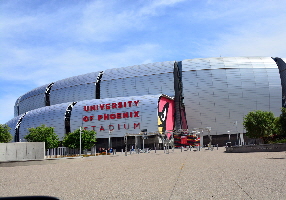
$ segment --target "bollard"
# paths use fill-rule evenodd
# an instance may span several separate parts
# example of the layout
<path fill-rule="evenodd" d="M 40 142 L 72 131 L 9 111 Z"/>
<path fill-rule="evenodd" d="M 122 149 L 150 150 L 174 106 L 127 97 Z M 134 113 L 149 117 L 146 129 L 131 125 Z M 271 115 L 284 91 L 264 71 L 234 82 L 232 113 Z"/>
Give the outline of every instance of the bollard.
<path fill-rule="evenodd" d="M 116 155 L 116 149 L 114 149 L 115 153 Z"/>
<path fill-rule="evenodd" d="M 123 149 L 121 149 L 121 153 L 123 153 Z"/>
<path fill-rule="evenodd" d="M 217 145 L 217 151 L 218 149 L 218 143 Z"/>
<path fill-rule="evenodd" d="M 155 154 L 156 152 L 156 146 L 155 148 Z"/>
<path fill-rule="evenodd" d="M 106 151 L 106 156 L 107 154 L 107 149 Z"/>
<path fill-rule="evenodd" d="M 181 153 L 183 148 L 181 145 Z"/>

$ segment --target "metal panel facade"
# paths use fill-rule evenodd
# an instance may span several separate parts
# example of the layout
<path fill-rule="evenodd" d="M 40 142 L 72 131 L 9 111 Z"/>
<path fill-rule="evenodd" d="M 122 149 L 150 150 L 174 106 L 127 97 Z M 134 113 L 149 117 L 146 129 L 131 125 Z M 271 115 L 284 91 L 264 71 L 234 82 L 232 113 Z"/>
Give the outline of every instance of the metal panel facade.
<path fill-rule="evenodd" d="M 173 74 L 173 70 L 174 62 L 170 62 L 152 63 L 151 64 L 139 65 L 115 69 L 110 69 L 105 71 L 102 79 L 101 86 L 101 99 L 106 98 L 125 97 L 130 96 L 153 95 L 163 93 L 170 96 L 174 96 L 174 87 L 173 83 L 174 81 Z"/>
<path fill-rule="evenodd" d="M 22 114 L 28 111 L 45 106 L 45 91 L 48 84 L 44 84 L 46 85 L 41 86 L 30 91 L 20 97 L 19 102 L 19 114 Z M 15 105 L 15 112 L 13 113 L 17 114 L 16 107 Z M 17 100 L 16 103 L 14 104 L 17 104 Z"/>
<path fill-rule="evenodd" d="M 55 82 L 50 92 L 50 105 L 53 105 L 68 102 L 85 100 L 90 99 L 95 99 L 95 85 L 96 79 L 99 73 L 100 72 L 93 72 L 87 74 L 76 76 L 61 80 Z M 18 115 L 37 108 L 45 107 L 45 93 L 46 89 L 49 84 L 46 84 L 42 86 L 28 92 L 22 96 L 16 101 L 14 109 L 14 116 Z M 17 105 L 19 108 L 19 114 L 18 111 Z"/>
<path fill-rule="evenodd" d="M 186 112 L 189 129 L 194 128 L 199 128 L 212 127 L 211 134 L 226 134 L 228 130 L 233 133 L 240 132 L 244 132 L 242 123 L 244 115 L 251 111 L 256 110 L 272 111 L 277 117 L 280 113 L 281 103 L 281 82 L 277 65 L 270 57 L 241 57 L 237 58 L 215 58 L 183 60 L 183 80 L 184 102 L 186 106 Z"/>
<path fill-rule="evenodd" d="M 55 82 L 50 93 L 50 97 L 51 105 L 67 102 L 80 101 L 84 100 L 93 99 L 95 98 L 95 83 L 99 72 L 94 72 L 86 74 L 72 77 L 58 81 Z"/>
<path fill-rule="evenodd" d="M 6 123 L 12 128 L 11 133 L 13 133 L 16 124 L 22 113 L 28 112 L 23 118 L 20 128 L 20 139 L 27 133 L 27 128 L 39 126 L 43 124 L 54 127 L 60 138 L 64 136 L 65 132 L 64 118 L 66 109 L 71 102 L 77 102 L 72 110 L 70 120 L 72 132 L 80 126 L 96 129 L 99 139 L 108 137 L 110 125 L 115 128 L 112 132 L 112 137 L 122 137 L 126 132 L 137 133 L 142 129 L 147 129 L 152 132 L 158 130 L 157 117 L 157 102 L 161 93 L 170 96 L 175 96 L 174 85 L 174 61 L 169 61 L 105 70 L 98 86 L 100 90 L 100 99 L 95 99 L 96 89 L 96 82 L 99 72 L 94 72 L 57 81 L 52 86 L 50 92 L 50 106 L 45 106 L 45 91 L 48 84 L 35 89 L 18 98 L 15 104 L 15 116 L 21 114 Z M 244 132 L 242 124 L 244 116 L 249 112 L 255 110 L 271 111 L 278 117 L 282 106 L 282 96 L 281 79 L 286 80 L 283 66 L 281 64 L 280 75 L 276 62 L 270 57 L 230 57 L 228 58 L 203 58 L 182 60 L 182 71 L 183 93 L 187 119 L 189 129 L 198 128 L 212 127 L 211 134 L 225 134 L 228 130 L 232 133 Z M 136 101 L 140 102 L 138 106 L 92 111 L 84 111 L 84 106 L 88 106 L 121 102 Z M 98 120 L 98 116 L 117 113 L 139 112 L 139 117 L 121 118 L 115 118 L 111 120 Z M 95 118 L 91 121 L 82 121 L 85 116 Z"/>
<path fill-rule="evenodd" d="M 158 119 L 157 112 L 158 100 L 161 95 L 146 95 L 144 96 L 137 96 L 113 98 L 87 100 L 78 102 L 73 108 L 71 114 L 71 132 L 72 132 L 82 126 L 90 130 L 94 129 L 97 133 L 97 138 L 108 138 L 109 134 L 109 130 L 111 130 L 111 137 L 123 137 L 127 133 L 139 133 L 143 129 L 148 129 L 148 132 L 154 132 L 158 131 Z M 64 117 L 66 109 L 70 103 L 64 103 L 40 108 L 27 112 L 26 116 L 24 117 L 20 126 L 20 133 L 19 138 L 24 142 L 24 136 L 28 134 L 28 128 L 41 126 L 43 124 L 50 127 L 54 127 L 55 132 L 56 132 L 61 140 L 65 136 L 65 130 Z M 104 105 L 108 105 L 112 106 L 112 103 L 116 103 L 117 108 L 103 109 L 102 110 L 98 107 L 99 110 L 85 111 L 83 106 Z M 7 123 L 9 127 L 15 127 L 19 117 L 14 118 Z M 122 109 L 119 105 L 121 101 L 122 105 Z M 89 120 L 84 121 L 85 117 Z M 13 130 L 10 134 L 14 135 Z M 120 117 L 118 117 L 118 113 L 120 113 Z M 128 113 L 124 117 L 124 113 Z"/>
<path fill-rule="evenodd" d="M 9 131 L 12 136 L 16 135 L 15 134 L 15 128 L 18 121 L 21 117 L 23 115 L 18 115 L 20 116 L 17 116 L 13 118 L 6 123 L 11 129 Z"/>
<path fill-rule="evenodd" d="M 26 134 L 28 134 L 28 128 L 42 126 L 40 125 L 44 124 L 49 127 L 54 127 L 55 132 L 56 132 L 61 140 L 64 136 L 65 132 L 65 128 L 64 119 L 66 109 L 70 103 L 62 103 L 64 104 L 60 104 L 44 107 L 30 111 L 29 111 L 23 119 L 20 128 L 20 139 L 23 139 Z"/>
<path fill-rule="evenodd" d="M 142 96 L 138 96 L 122 97 L 115 98 L 97 99 L 89 100 L 78 102 L 73 108 L 71 118 L 71 132 L 77 129 L 81 126 L 85 127 L 88 130 L 96 130 L 98 138 L 108 138 L 109 130 L 111 131 L 111 137 L 123 137 L 127 133 L 139 133 L 143 129 L 148 129 L 148 132 L 153 132 L 158 131 L 158 123 L 157 112 L 158 99 L 160 95 L 146 95 Z M 90 106 L 94 106 L 95 110 L 91 110 Z M 119 105 L 122 104 L 122 107 Z"/>

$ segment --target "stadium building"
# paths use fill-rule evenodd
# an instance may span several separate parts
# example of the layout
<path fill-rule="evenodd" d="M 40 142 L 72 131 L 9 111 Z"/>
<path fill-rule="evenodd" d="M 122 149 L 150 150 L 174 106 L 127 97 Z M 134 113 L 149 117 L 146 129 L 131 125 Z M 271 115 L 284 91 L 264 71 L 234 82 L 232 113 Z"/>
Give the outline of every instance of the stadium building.
<path fill-rule="evenodd" d="M 50 83 L 34 89 L 19 97 L 16 101 L 14 109 L 14 118 L 6 123 L 11 129 L 11 133 L 14 137 L 15 142 L 21 141 L 28 132 L 28 128 L 43 125 L 54 127 L 60 138 L 80 127 L 96 131 L 99 145 L 106 143 L 111 135 L 114 146 L 123 146 L 123 137 L 127 134 L 137 134 L 146 128 L 149 135 L 177 133 L 181 131 L 190 132 L 194 130 L 202 135 L 244 134 L 243 118 L 248 112 L 256 110 L 272 111 L 277 117 L 280 113 L 281 106 L 285 106 L 286 88 L 286 68 L 285 59 L 270 57 L 220 57 L 218 58 L 211 58 L 189 59 L 181 61 L 171 61 L 138 65 L 95 72 L 68 78 Z M 160 139 L 152 141 L 160 143 Z"/>

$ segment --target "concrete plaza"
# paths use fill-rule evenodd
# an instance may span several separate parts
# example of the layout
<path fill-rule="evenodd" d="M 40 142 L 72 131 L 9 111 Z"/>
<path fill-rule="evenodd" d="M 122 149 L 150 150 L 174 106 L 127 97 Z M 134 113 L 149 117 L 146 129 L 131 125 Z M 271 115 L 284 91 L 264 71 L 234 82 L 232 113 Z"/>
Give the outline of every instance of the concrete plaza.
<path fill-rule="evenodd" d="M 7 163 L 0 163 L 0 197 L 9 196 L 40 195 L 52 196 L 62 199 L 286 199 L 286 152 L 229 153 L 224 153 L 225 148 L 221 147 L 212 151 L 204 149 L 196 152 L 192 151 L 181 151 L 180 149 L 170 150 L 170 154 L 165 154 L 162 150 L 155 152 L 154 150 L 149 153 L 134 154 L 126 156 L 120 152 L 115 155 L 107 156 L 99 156 L 86 158 L 66 159 L 61 159 L 38 161 Z"/>

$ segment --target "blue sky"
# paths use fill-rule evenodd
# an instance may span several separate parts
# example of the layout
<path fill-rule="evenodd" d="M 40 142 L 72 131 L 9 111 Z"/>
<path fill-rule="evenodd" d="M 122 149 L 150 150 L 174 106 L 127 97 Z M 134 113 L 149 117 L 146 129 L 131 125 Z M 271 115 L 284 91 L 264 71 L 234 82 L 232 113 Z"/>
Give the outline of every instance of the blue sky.
<path fill-rule="evenodd" d="M 39 86 L 72 76 L 108 69 L 147 63 L 198 58 L 240 56 L 266 56 L 286 58 L 286 12 L 285 1 L 235 0 L 185 0 L 139 0 L 135 1 L 125 0 L 108 1 L 76 0 L 0 0 L 0 111 L 0 124 L 5 123 L 13 118 L 14 104 L 18 97 Z"/>

